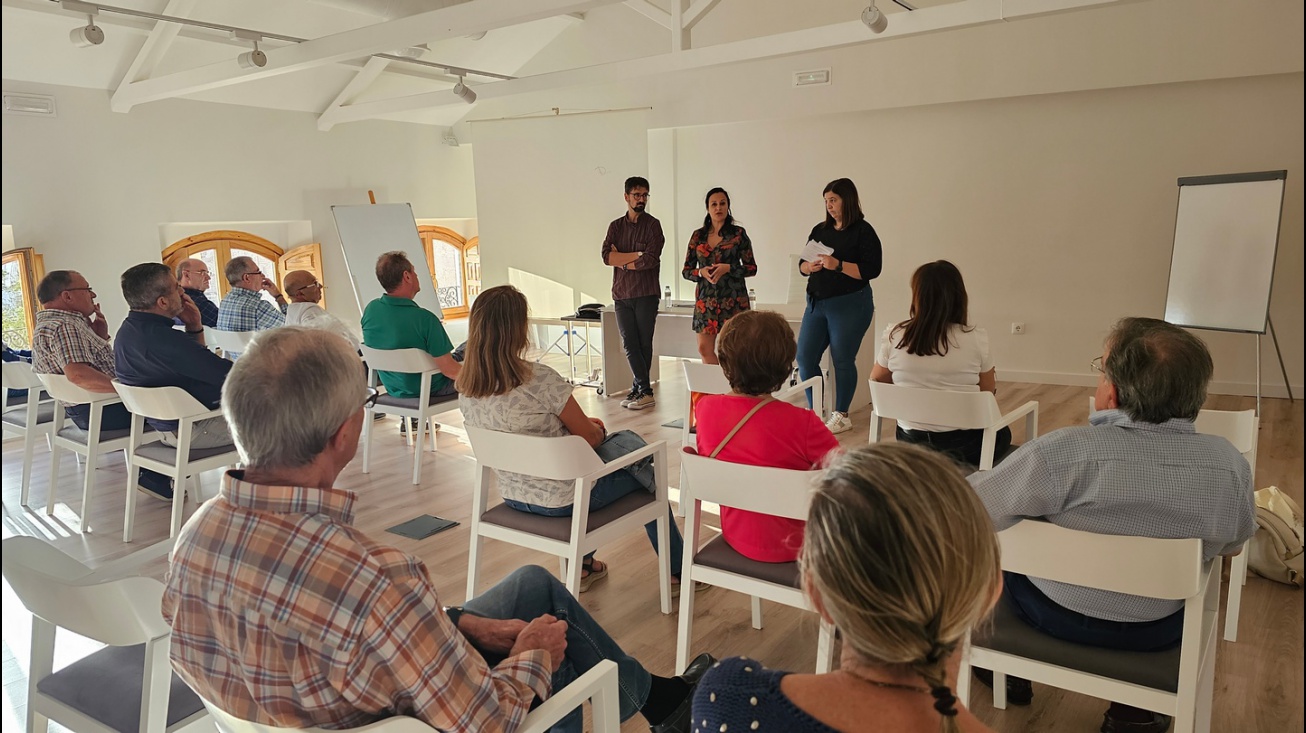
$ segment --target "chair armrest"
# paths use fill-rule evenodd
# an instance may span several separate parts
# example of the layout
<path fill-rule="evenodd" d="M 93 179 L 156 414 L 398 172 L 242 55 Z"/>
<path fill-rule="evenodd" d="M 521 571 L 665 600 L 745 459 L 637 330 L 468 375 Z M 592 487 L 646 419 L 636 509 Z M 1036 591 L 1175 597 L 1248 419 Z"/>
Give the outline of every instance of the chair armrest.
<path fill-rule="evenodd" d="M 618 668 L 614 661 L 605 659 L 600 661 L 588 671 L 559 691 L 555 691 L 550 698 L 528 714 L 519 729 L 520 733 L 545 733 L 555 724 L 585 701 L 602 692 L 605 682 L 615 686 L 618 678 Z"/>
<path fill-rule="evenodd" d="M 204 413 L 194 415 L 185 419 L 193 424 L 200 421 L 223 416 L 222 408 L 217 408 Z"/>
<path fill-rule="evenodd" d="M 786 401 L 791 397 L 805 391 L 809 388 L 816 388 L 823 387 L 823 377 L 819 375 L 809 378 L 797 384 L 778 391 L 772 396 L 778 400 Z"/>
<path fill-rule="evenodd" d="M 169 538 L 120 558 L 103 564 L 97 567 L 81 580 L 86 581 L 101 582 L 139 575 L 141 567 L 159 559 L 168 557 L 174 547 L 175 539 Z"/>
<path fill-rule="evenodd" d="M 1031 400 L 1012 411 L 1003 415 L 998 422 L 990 426 L 992 428 L 999 428 L 1008 426 L 1012 424 L 1020 418 L 1036 412 L 1038 407 L 1038 402 Z"/>
<path fill-rule="evenodd" d="M 645 458 L 656 455 L 666 444 L 663 439 L 649 444 L 642 448 L 611 462 L 604 464 L 603 468 L 586 476 L 586 480 L 594 480 L 629 466 Z"/>

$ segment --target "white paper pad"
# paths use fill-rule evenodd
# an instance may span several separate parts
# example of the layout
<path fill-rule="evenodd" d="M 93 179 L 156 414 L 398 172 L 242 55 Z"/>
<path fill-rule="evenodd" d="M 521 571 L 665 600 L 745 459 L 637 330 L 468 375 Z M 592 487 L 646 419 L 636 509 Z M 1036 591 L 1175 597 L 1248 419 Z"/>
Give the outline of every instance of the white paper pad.
<path fill-rule="evenodd" d="M 800 256 L 801 260 L 810 262 L 818 260 L 820 255 L 833 255 L 834 249 L 813 240 L 809 240 L 803 249 Z"/>

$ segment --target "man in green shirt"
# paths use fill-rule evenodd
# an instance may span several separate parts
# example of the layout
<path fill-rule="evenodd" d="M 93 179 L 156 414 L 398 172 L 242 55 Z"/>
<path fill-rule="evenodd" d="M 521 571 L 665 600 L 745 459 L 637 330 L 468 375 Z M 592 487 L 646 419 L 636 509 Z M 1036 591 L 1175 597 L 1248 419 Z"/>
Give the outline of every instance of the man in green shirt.
<path fill-rule="evenodd" d="M 441 372 L 431 378 L 431 395 L 443 396 L 456 394 L 455 382 L 462 365 L 452 356 L 453 346 L 438 316 L 418 305 L 413 299 L 420 290 L 420 284 L 413 265 L 403 251 L 392 251 L 380 255 L 376 265 L 376 276 L 386 294 L 370 302 L 364 310 L 361 321 L 364 345 L 372 348 L 388 350 L 410 348 L 420 349 L 432 355 Z M 389 394 L 398 398 L 416 398 L 420 394 L 420 374 L 378 371 L 379 378 Z"/>

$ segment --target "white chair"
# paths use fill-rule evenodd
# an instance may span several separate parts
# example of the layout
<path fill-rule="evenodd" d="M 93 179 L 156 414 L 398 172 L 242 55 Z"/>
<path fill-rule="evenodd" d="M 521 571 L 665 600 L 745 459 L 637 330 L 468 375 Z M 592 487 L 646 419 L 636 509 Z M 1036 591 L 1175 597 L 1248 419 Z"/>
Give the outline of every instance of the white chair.
<path fill-rule="evenodd" d="M 142 563 L 165 557 L 172 543 L 163 542 L 93 571 L 39 538 L 20 536 L 3 540 L 3 574 L 19 599 L 32 615 L 31 661 L 28 669 L 27 732 L 44 733 L 50 720 L 80 733 L 166 733 L 202 727 L 208 717 L 199 698 L 171 670 L 169 659 L 170 629 L 160 613 L 163 585 L 155 579 L 136 576 Z M 108 646 L 54 672 L 56 628 L 66 629 Z"/>
<path fill-rule="evenodd" d="M 0 397 L 3 401 L 0 416 L 5 434 L 12 433 L 22 436 L 24 442 L 23 464 L 20 488 L 20 505 L 28 506 L 32 463 L 35 444 L 38 436 L 45 435 L 48 441 L 53 432 L 53 420 L 57 405 L 43 391 L 44 387 L 33 371 L 31 365 L 25 362 L 3 362 L 3 382 L 0 386 Z M 25 396 L 11 401 L 8 396 L 8 389 L 25 389 L 29 393 Z"/>
<path fill-rule="evenodd" d="M 374 406 L 370 407 L 363 428 L 363 473 L 370 473 L 370 450 L 373 427 L 372 413 L 379 412 L 397 415 L 405 422 L 411 417 L 419 418 L 417 431 L 407 431 L 409 444 L 414 446 L 413 485 L 420 484 L 422 446 L 431 419 L 434 415 L 457 408 L 457 395 L 430 396 L 424 401 L 418 398 L 399 398 L 381 393 Z M 432 377 L 441 373 L 432 356 L 423 350 L 415 348 L 388 350 L 376 349 L 364 345 L 360 348 L 368 368 L 369 386 L 379 388 L 379 371 L 420 374 L 420 394 L 429 395 Z M 438 451 L 436 431 L 430 430 L 432 452 Z"/>
<path fill-rule="evenodd" d="M 209 349 L 219 349 L 229 358 L 233 355 L 238 356 L 246 350 L 257 332 L 253 331 L 228 331 L 204 326 L 205 344 Z"/>
<path fill-rule="evenodd" d="M 1025 520 L 999 534 L 1003 570 L 1050 580 L 1133 595 L 1184 601 L 1182 644 L 1176 649 L 1152 653 L 1119 651 L 1076 644 L 1050 637 L 1021 621 L 1004 601 L 1000 602 L 989 624 L 971 635 L 958 678 L 958 699 L 968 701 L 972 666 L 993 670 L 994 708 L 1006 707 L 1006 675 L 1010 674 L 1068 690 L 1174 716 L 1174 733 L 1209 731 L 1218 633 L 1219 562 L 1203 562 L 1201 541 L 1102 535 L 1063 528 L 1038 520 Z"/>
<path fill-rule="evenodd" d="M 563 689 L 555 692 L 550 698 L 528 714 L 517 733 L 546 733 L 550 728 L 587 699 L 591 701 L 593 733 L 619 733 L 618 667 L 612 660 L 603 660 Z M 212 716 L 219 733 L 340 733 L 320 728 L 292 729 L 259 724 L 239 719 L 223 711 L 211 701 L 203 698 L 203 703 Z M 347 729 L 349 733 L 438 733 L 416 717 L 396 716 L 354 729 Z"/>
<path fill-rule="evenodd" d="M 89 405 L 90 411 L 87 431 L 70 424 L 64 427 L 65 415 L 63 410 L 55 410 L 51 449 L 51 464 L 47 514 L 53 514 L 56 501 L 60 473 L 59 450 L 65 448 L 86 459 L 80 528 L 84 534 L 88 529 L 89 514 L 95 483 L 95 470 L 98 456 L 120 450 L 126 451 L 130 444 L 130 428 L 110 431 L 101 430 L 104 407 L 123 402 L 115 393 L 94 393 L 77 386 L 65 375 L 39 373 L 38 377 L 52 397 L 67 405 Z M 145 440 L 158 440 L 157 434 L 150 434 Z"/>
<path fill-rule="evenodd" d="M 869 443 L 880 442 L 883 419 L 948 426 L 953 429 L 984 429 L 979 471 L 991 470 L 995 462 L 1004 456 L 995 456 L 997 431 L 1012 424 L 1021 417 L 1025 418 L 1025 440 L 1031 440 L 1038 435 L 1038 402 L 1032 400 L 1005 414 L 1001 412 L 993 393 L 984 391 L 964 392 L 906 387 L 869 380 L 873 409 L 870 425 Z"/>
<path fill-rule="evenodd" d="M 124 542 L 132 542 L 137 494 L 135 489 L 141 468 L 147 468 L 173 478 L 173 492 L 170 537 L 174 537 L 181 526 L 188 477 L 195 477 L 195 500 L 199 500 L 199 475 L 206 471 L 226 467 L 240 462 L 239 455 L 234 446 L 190 450 L 192 430 L 196 422 L 223 415 L 220 409 L 210 410 L 185 391 L 177 387 L 144 387 L 123 385 L 116 380 L 112 384 L 133 416 L 128 453 L 129 466 L 124 524 Z M 145 418 L 163 421 L 178 421 L 176 448 L 160 442 L 145 442 Z"/>
<path fill-rule="evenodd" d="M 657 521 L 659 585 L 662 614 L 670 614 L 670 520 L 667 497 L 665 441 L 657 441 L 606 465 L 584 439 L 575 435 L 553 438 L 512 434 L 467 426 L 466 431 L 477 462 L 471 523 L 471 540 L 466 598 L 476 596 L 482 542 L 487 537 L 559 556 L 561 577 L 573 596 L 579 593 L 583 555 L 630 532 L 643 532 L 646 524 Z M 488 510 L 488 488 L 495 469 L 549 479 L 575 482 L 572 517 L 547 517 L 518 511 L 502 503 Z M 648 457 L 654 457 L 656 492 L 634 491 L 598 511 L 589 511 L 590 493 L 598 479 Z"/>
<path fill-rule="evenodd" d="M 695 399 L 694 395 L 713 395 L 726 394 L 731 391 L 731 387 L 720 366 L 693 361 L 684 361 L 683 365 L 686 384 L 685 408 L 681 431 L 682 447 L 696 448 L 696 429 L 693 413 Z M 805 400 L 805 391 L 809 388 L 813 390 L 812 408 L 820 414 L 817 406 L 824 405 L 824 379 L 818 375 L 791 386 L 784 387 L 771 395 L 777 400 L 790 401 L 801 394 Z M 682 466 L 680 481 L 682 488 L 685 483 L 685 473 Z"/>
<path fill-rule="evenodd" d="M 1198 433 L 1223 437 L 1231 443 L 1248 462 L 1252 473 L 1252 489 L 1255 490 L 1255 477 L 1259 431 L 1259 419 L 1254 410 L 1234 411 L 1204 410 L 1200 411 L 1195 421 L 1195 428 Z M 1237 640 L 1242 591 L 1247 579 L 1250 544 L 1249 539 L 1237 555 L 1232 558 L 1229 582 L 1226 598 L 1226 612 L 1223 639 L 1232 642 Z M 1090 416 L 1097 411 L 1094 397 L 1088 399 Z"/>
<path fill-rule="evenodd" d="M 763 598 L 792 607 L 812 610 L 809 599 L 801 588 L 798 563 L 766 563 L 750 560 L 732 549 L 721 535 L 701 545 L 703 502 L 713 502 L 718 505 L 794 519 L 806 520 L 811 497 L 811 481 L 819 472 L 753 466 L 714 460 L 685 449 L 681 458 L 690 482 L 680 495 L 686 509 L 685 533 L 677 646 L 677 669 L 683 669 L 689 662 L 696 581 L 748 594 L 752 597 L 753 628 L 762 629 L 759 598 Z M 816 662 L 816 673 L 829 672 L 833 663 L 834 628 L 821 619 Z"/>

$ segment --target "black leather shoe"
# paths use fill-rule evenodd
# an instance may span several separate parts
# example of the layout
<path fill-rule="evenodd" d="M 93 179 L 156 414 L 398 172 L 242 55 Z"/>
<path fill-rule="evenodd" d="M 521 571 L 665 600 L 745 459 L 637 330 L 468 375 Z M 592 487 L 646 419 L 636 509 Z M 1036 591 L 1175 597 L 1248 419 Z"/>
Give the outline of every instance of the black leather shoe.
<path fill-rule="evenodd" d="M 703 653 L 696 657 L 678 677 L 689 685 L 690 690 L 676 710 L 661 723 L 649 726 L 651 733 L 691 733 L 692 727 L 692 703 L 694 695 L 694 689 L 702 676 L 712 667 L 716 664 L 717 660 L 708 653 Z"/>
<path fill-rule="evenodd" d="M 1018 706 L 1029 706 L 1032 702 L 1032 684 L 1027 680 L 1007 674 L 1006 681 L 1007 703 Z M 975 677 L 984 685 L 992 689 L 994 680 L 993 671 L 974 667 L 972 667 Z"/>
<path fill-rule="evenodd" d="M 1158 713 L 1128 707 L 1113 703 L 1104 716 L 1104 721 L 1100 729 L 1102 733 L 1163 733 L 1169 729 L 1171 724 L 1171 717 Z"/>

